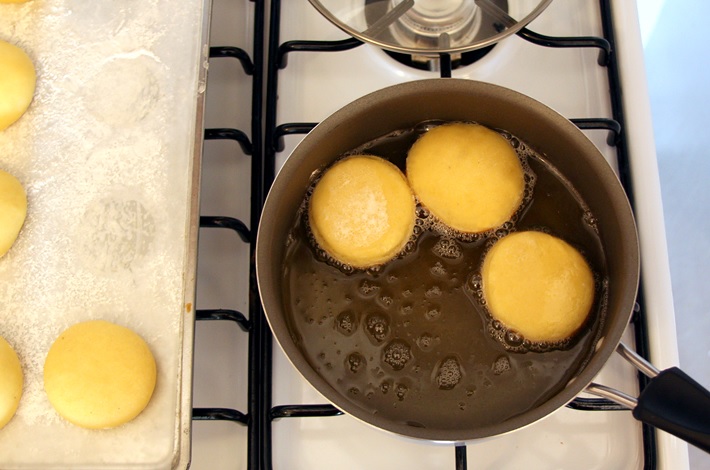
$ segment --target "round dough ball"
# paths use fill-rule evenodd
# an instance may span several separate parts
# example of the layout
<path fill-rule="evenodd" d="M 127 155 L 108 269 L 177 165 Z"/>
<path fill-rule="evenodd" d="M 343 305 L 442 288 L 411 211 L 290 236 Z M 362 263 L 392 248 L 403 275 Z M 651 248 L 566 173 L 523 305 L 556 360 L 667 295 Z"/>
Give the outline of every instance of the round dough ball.
<path fill-rule="evenodd" d="M 19 359 L 12 347 L 4 338 L 0 337 L 0 429 L 2 429 L 14 416 L 19 404 L 22 393 L 23 385 L 23 375 Z"/>
<path fill-rule="evenodd" d="M 100 319 L 75 324 L 63 332 L 50 348 L 44 366 L 44 387 L 50 402 L 62 417 L 78 426 L 94 429 L 112 428 L 130 421 L 143 411 L 151 399 L 156 383 L 156 362 L 146 342 L 138 334 L 127 328 Z"/>
<path fill-rule="evenodd" d="M 415 199 L 402 172 L 393 164 L 379 157 L 366 155 L 349 156 L 326 170 L 314 189 L 309 206 L 309 224 L 318 244 L 335 259 L 357 268 L 366 268 L 389 261 L 403 249 L 412 234 L 416 216 Z"/>
<path fill-rule="evenodd" d="M 16 46 L 0 40 L 0 131 L 6 129 L 23 115 L 28 108 L 34 96 L 36 81 L 36 73 L 35 68 L 31 60 L 23 50 Z"/>
<path fill-rule="evenodd" d="M 498 241 L 485 256 L 482 268 L 482 279 L 483 293 L 490 313 L 507 327 L 516 331 L 533 342 L 557 341 L 569 338 L 583 325 L 590 312 L 594 298 L 594 276 L 585 259 L 577 250 L 559 238 L 537 231 L 512 233 Z"/>
<path fill-rule="evenodd" d="M 439 126 L 427 132 L 417 140 L 408 153 L 406 167 L 409 182 L 420 203 L 427 208 L 442 222 L 460 232 L 473 233 L 483 232 L 501 225 L 508 220 L 521 204 L 525 185 L 523 168 L 515 151 L 506 139 L 492 130 L 477 124 L 453 123 Z"/>
<path fill-rule="evenodd" d="M 22 185 L 14 176 L 0 169 L 0 257 L 4 256 L 9 250 L 17 238 L 26 218 L 27 208 L 27 201 L 26 194 Z"/>

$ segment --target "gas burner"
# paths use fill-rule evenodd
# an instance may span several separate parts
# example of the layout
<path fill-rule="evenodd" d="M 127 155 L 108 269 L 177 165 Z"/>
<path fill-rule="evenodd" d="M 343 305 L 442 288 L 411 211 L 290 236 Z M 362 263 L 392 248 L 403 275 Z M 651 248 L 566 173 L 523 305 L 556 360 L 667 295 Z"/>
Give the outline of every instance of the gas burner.
<path fill-rule="evenodd" d="M 370 31 L 378 27 L 384 17 L 389 18 L 391 22 L 386 30 L 379 32 L 379 37 L 384 41 L 396 43 L 409 50 L 424 52 L 406 53 L 384 49 L 388 55 L 404 65 L 423 70 L 440 71 L 440 54 L 430 51 L 458 49 L 474 44 L 501 32 L 506 27 L 495 18 L 491 17 L 487 11 L 479 7 L 476 2 L 467 0 L 424 0 L 405 2 L 394 0 L 383 2 L 379 0 L 366 0 L 365 16 Z M 496 44 L 493 43 L 487 46 L 463 52 L 450 53 L 452 69 L 474 63 L 489 53 Z M 507 0 L 488 0 L 500 11 L 507 14 L 509 10 Z"/>
<path fill-rule="evenodd" d="M 502 39 L 517 32 L 540 14 L 552 0 L 363 0 L 353 0 L 349 3 L 341 0 L 309 0 L 318 11 L 335 25 L 352 36 L 392 52 L 426 56 L 436 56 L 441 53 L 458 54 L 490 46 Z"/>
<path fill-rule="evenodd" d="M 465 45 L 474 42 L 482 23 L 481 19 L 482 13 L 477 5 L 473 1 L 459 0 L 421 0 L 412 4 L 389 27 L 392 36 L 403 46 L 412 48 L 433 49 L 445 49 Z M 401 3 L 396 0 L 390 0 L 390 12 L 395 11 Z"/>
<path fill-rule="evenodd" d="M 398 62 L 407 66 L 422 70 L 437 72 L 441 70 L 440 57 L 424 55 L 400 53 L 384 50 L 386 54 Z M 450 54 L 451 60 L 451 69 L 455 69 L 472 64 L 485 56 L 494 49 L 495 43 L 493 45 L 467 52 Z"/>

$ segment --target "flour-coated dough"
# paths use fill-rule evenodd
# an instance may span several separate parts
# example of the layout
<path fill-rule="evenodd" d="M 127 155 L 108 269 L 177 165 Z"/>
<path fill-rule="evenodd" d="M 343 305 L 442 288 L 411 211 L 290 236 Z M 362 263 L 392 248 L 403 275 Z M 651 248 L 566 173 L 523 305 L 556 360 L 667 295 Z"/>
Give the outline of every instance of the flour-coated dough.
<path fill-rule="evenodd" d="M 21 183 L 12 175 L 0 169 L 0 257 L 4 256 L 9 250 L 17 238 L 26 218 L 27 210 L 27 199 L 25 191 Z"/>
<path fill-rule="evenodd" d="M 29 107 L 34 95 L 36 83 L 36 72 L 33 62 L 21 48 L 7 42 L 0 40 L 0 131 L 6 129 L 21 117 Z"/>
<path fill-rule="evenodd" d="M 319 245 L 335 259 L 357 268 L 365 268 L 384 263 L 400 253 L 412 234 L 416 218 L 414 197 L 404 175 L 394 164 L 382 158 L 369 155 L 357 155 L 345 158 L 328 168 L 316 186 L 309 202 L 309 220 L 311 229 Z"/>
<path fill-rule="evenodd" d="M 19 405 L 23 387 L 23 374 L 18 356 L 10 344 L 4 338 L 0 337 L 0 430 L 11 421 Z"/>
<path fill-rule="evenodd" d="M 149 403 L 156 384 L 157 372 L 155 360 L 146 342 L 131 329 L 101 320 L 92 320 L 73 325 L 63 332 L 51 346 L 44 365 L 44 387 L 50 402 L 62 417 L 78 426 L 94 429 L 112 428 L 124 424 L 139 415 Z"/>

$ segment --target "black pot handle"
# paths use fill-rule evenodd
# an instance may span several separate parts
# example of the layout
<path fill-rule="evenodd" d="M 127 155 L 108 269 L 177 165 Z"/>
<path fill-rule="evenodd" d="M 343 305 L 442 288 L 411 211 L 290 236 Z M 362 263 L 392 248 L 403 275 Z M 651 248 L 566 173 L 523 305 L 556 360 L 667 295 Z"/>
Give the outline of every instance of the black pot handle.
<path fill-rule="evenodd" d="M 597 384 L 589 384 L 587 392 L 604 397 L 630 408 L 634 418 L 668 432 L 705 451 L 710 453 L 710 392 L 675 366 L 661 372 L 622 343 L 617 350 L 620 354 L 651 379 L 637 399 L 616 390 Z"/>

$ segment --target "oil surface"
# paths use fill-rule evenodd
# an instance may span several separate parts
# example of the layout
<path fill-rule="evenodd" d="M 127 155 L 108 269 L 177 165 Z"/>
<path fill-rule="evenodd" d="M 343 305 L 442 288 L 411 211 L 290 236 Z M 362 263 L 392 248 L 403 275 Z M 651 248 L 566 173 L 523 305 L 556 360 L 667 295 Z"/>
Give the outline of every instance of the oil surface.
<path fill-rule="evenodd" d="M 369 412 L 413 426 L 455 430 L 493 424 L 532 409 L 564 386 L 588 358 L 595 335 L 604 316 L 605 265 L 594 219 L 570 185 L 546 161 L 513 136 L 502 133 L 516 149 L 526 171 L 527 193 L 522 207 L 504 226 L 477 236 L 459 234 L 442 226 L 420 207 L 415 234 L 402 255 L 383 266 L 366 271 L 355 270 L 329 259 L 313 242 L 308 230 L 306 200 L 294 223 L 284 265 L 284 300 L 291 334 L 314 369 L 341 394 Z M 480 269 L 484 253 L 497 239 L 514 230 L 542 230 L 565 239 L 584 254 L 597 278 L 597 298 L 589 321 L 573 339 L 559 344 L 534 344 L 493 320 L 487 312 L 480 288 Z M 420 134 L 436 123 L 431 122 L 372 141 L 350 153 L 368 153 L 385 157 L 404 170 L 407 150 Z"/>

